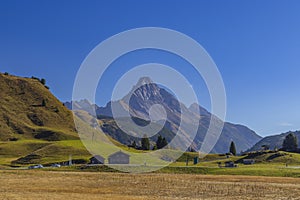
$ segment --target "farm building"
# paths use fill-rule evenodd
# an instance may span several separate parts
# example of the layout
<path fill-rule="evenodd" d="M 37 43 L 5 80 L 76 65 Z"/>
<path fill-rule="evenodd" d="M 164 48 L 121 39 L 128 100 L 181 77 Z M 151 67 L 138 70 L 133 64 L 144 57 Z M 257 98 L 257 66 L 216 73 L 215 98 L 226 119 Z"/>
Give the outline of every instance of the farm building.
<path fill-rule="evenodd" d="M 243 164 L 248 165 L 250 165 L 255 164 L 255 160 L 253 159 L 243 159 Z"/>
<path fill-rule="evenodd" d="M 130 162 L 130 155 L 127 154 L 121 151 L 119 151 L 115 153 L 110 155 L 108 158 L 108 163 L 111 164 L 129 164 Z"/>
<path fill-rule="evenodd" d="M 229 167 L 227 168 L 233 167 L 237 167 L 237 165 L 232 161 L 228 161 L 226 162 L 225 163 L 225 167 Z"/>
<path fill-rule="evenodd" d="M 105 160 L 105 158 L 103 158 L 103 157 L 99 155 L 96 155 L 92 157 L 88 160 L 90 160 L 90 164 L 104 164 Z"/>

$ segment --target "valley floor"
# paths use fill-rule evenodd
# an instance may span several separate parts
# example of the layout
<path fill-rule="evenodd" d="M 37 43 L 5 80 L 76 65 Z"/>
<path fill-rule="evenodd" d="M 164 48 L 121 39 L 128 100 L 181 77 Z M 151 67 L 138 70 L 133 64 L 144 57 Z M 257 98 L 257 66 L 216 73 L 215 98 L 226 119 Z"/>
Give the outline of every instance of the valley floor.
<path fill-rule="evenodd" d="M 164 199 L 198 199 L 228 199 L 232 200 L 243 199 L 299 199 L 300 193 L 300 178 L 271 177 L 243 176 L 217 175 L 160 174 L 157 173 L 149 174 L 139 174 L 80 172 L 45 171 L 39 170 L 0 170 L 0 199 L 73 199 L 97 199 L 106 200 L 110 199 L 135 200 L 145 199 L 149 200 Z"/>

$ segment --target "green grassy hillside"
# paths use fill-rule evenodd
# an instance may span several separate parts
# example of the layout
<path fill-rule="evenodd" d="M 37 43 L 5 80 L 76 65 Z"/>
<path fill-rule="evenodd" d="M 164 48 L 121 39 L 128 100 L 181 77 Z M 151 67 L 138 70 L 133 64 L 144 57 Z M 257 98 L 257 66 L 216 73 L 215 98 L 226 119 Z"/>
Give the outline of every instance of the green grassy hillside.
<path fill-rule="evenodd" d="M 134 153 L 131 159 L 131 163 L 136 163 L 141 160 L 146 161 L 152 157 L 146 157 L 138 151 L 121 144 L 105 134 L 99 129 L 95 129 L 88 124 L 91 117 L 88 113 L 78 111 L 76 116 L 64 106 L 49 90 L 41 81 L 35 78 L 23 78 L 10 75 L 0 74 L 0 165 L 5 166 L 23 166 L 40 163 L 41 164 L 48 164 L 68 161 L 70 155 L 72 155 L 72 159 L 79 163 L 86 163 L 91 156 L 91 152 L 96 154 L 99 152 L 106 158 L 111 154 L 120 150 L 125 150 Z M 81 141 L 76 130 L 87 134 L 82 136 Z M 91 142 L 91 135 L 95 136 L 95 140 Z M 84 146 L 88 145 L 89 152 Z M 74 119 L 76 119 L 76 128 L 75 126 Z"/>
<path fill-rule="evenodd" d="M 75 129 L 72 114 L 68 109 L 64 107 L 62 103 L 50 93 L 48 89 L 38 80 L 30 78 L 24 78 L 8 75 L 0 74 L 0 85 L 1 89 L 0 94 L 0 141 L 30 139 L 36 138 L 48 140 L 74 139 L 78 138 Z"/>
<path fill-rule="evenodd" d="M 65 161 L 72 155 L 74 159 L 87 159 L 91 155 L 84 147 L 80 140 L 76 131 L 73 119 L 73 114 L 55 97 L 51 93 L 47 87 L 35 78 L 23 78 L 10 75 L 0 74 L 0 160 L 0 164 L 5 165 L 17 165 L 37 163 L 47 163 Z"/>

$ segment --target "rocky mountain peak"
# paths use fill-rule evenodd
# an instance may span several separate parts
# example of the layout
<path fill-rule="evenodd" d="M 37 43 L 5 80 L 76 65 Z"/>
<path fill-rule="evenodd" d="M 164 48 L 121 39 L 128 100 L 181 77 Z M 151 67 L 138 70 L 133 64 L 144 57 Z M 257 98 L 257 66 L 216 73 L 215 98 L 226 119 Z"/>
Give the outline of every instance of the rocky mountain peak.
<path fill-rule="evenodd" d="M 143 101 L 152 100 L 162 100 L 162 98 L 160 94 L 160 89 L 157 84 L 152 81 L 149 77 L 143 77 L 139 79 L 139 80 L 127 97 L 128 98 L 137 98 Z"/>
<path fill-rule="evenodd" d="M 141 85 L 139 86 L 147 84 L 152 84 L 153 82 L 150 77 L 142 77 L 138 80 L 137 85 Z"/>

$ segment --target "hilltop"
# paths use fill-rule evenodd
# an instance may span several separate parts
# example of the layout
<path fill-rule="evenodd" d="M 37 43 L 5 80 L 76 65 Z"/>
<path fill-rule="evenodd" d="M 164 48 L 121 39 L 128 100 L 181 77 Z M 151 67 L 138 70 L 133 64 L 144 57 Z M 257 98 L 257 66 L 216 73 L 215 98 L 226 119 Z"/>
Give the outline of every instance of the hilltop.
<path fill-rule="evenodd" d="M 78 139 L 75 129 L 72 113 L 55 97 L 50 92 L 48 88 L 36 78 L 23 78 L 15 76 L 0 74 L 0 83 L 1 87 L 0 98 L 0 140 L 3 141 L 29 139 L 41 139 L 50 141 L 53 140 Z"/>

